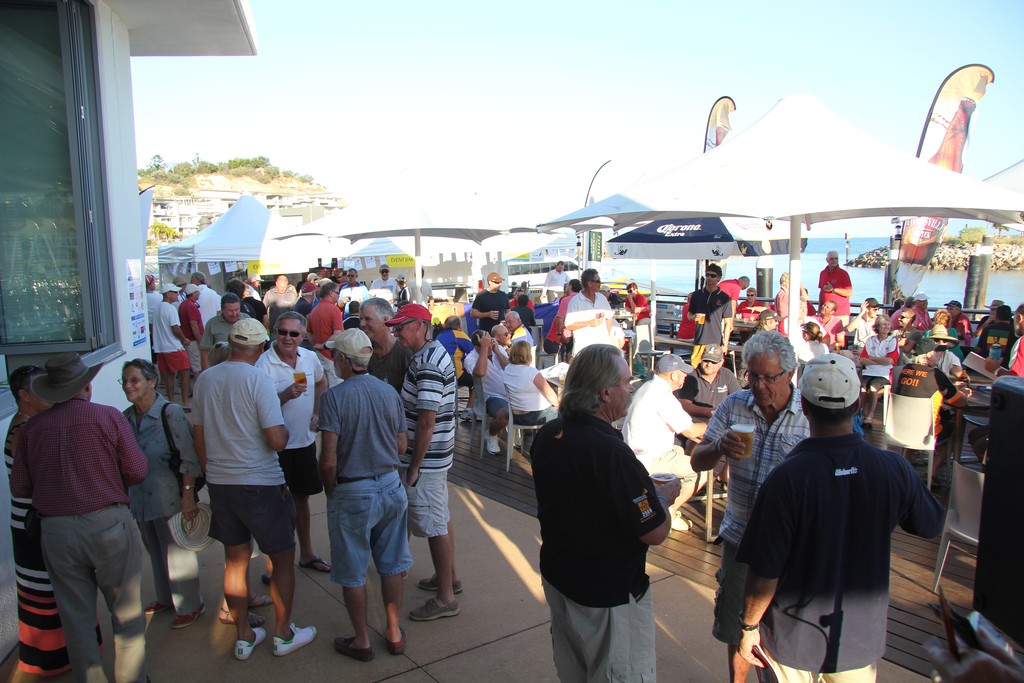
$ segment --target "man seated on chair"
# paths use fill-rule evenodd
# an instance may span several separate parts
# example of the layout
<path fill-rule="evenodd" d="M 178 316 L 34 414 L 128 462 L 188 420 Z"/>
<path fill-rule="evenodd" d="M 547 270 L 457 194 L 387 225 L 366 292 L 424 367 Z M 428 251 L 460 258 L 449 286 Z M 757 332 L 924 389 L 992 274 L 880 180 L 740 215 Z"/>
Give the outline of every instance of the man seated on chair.
<path fill-rule="evenodd" d="M 531 347 L 535 344 L 533 337 L 529 330 L 523 323 L 520 314 L 514 310 L 510 310 L 505 317 L 505 326 L 511 335 L 510 340 L 510 345 L 518 341 L 527 341 Z"/>
<path fill-rule="evenodd" d="M 675 395 L 685 412 L 691 417 L 694 423 L 693 428 L 696 434 L 693 441 L 700 441 L 714 411 L 728 395 L 740 391 L 741 387 L 734 373 L 730 370 L 724 367 L 724 353 L 721 346 L 712 344 L 706 347 L 703 355 L 694 372 L 687 375 L 682 386 Z"/>
<path fill-rule="evenodd" d="M 681 480 L 680 494 L 670 507 L 671 528 L 676 531 L 688 531 L 693 524 L 681 515 L 680 509 L 693 494 L 699 477 L 691 467 L 689 455 L 676 442 L 677 434 L 692 439 L 698 436 L 694 423 L 671 393 L 682 387 L 685 378 L 694 370 L 677 356 L 668 354 L 659 359 L 654 377 L 637 391 L 629 406 L 623 429 L 623 438 L 649 473 L 671 473 Z"/>
<path fill-rule="evenodd" d="M 481 378 L 487 415 L 490 416 L 489 425 L 489 433 L 486 441 L 487 451 L 493 455 L 498 455 L 501 451 L 497 436 L 508 424 L 509 412 L 503 378 L 503 370 L 510 362 L 502 345 L 488 333 L 478 329 L 472 335 L 474 350 L 469 353 L 465 360 L 465 367 L 471 368 L 474 376 Z M 497 334 L 504 333 L 505 338 L 509 335 L 503 326 L 499 325 L 492 330 Z"/>
<path fill-rule="evenodd" d="M 933 338 L 924 338 L 916 343 L 911 361 L 903 366 L 896 383 L 892 390 L 893 395 L 914 398 L 924 398 L 932 400 L 935 451 L 932 470 L 933 477 L 945 459 L 950 439 L 954 432 L 955 414 L 951 407 L 961 407 L 966 404 L 966 397 L 970 392 L 969 388 L 958 389 L 945 373 L 937 367 L 945 350 L 938 351 L 939 345 Z M 911 449 L 906 449 L 904 455 L 909 458 Z"/>

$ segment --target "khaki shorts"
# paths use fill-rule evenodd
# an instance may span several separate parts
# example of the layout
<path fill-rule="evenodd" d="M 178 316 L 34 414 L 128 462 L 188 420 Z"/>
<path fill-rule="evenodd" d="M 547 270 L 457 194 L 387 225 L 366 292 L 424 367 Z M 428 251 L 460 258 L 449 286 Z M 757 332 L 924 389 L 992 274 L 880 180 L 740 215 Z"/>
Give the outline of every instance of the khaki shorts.
<path fill-rule="evenodd" d="M 672 449 L 653 461 L 649 467 L 649 473 L 671 473 L 680 479 L 684 486 L 688 483 L 692 485 L 698 481 L 698 475 L 692 468 L 690 456 L 686 454 L 681 446 L 675 445 Z"/>
<path fill-rule="evenodd" d="M 420 476 L 414 487 L 407 486 L 409 526 L 414 536 L 422 538 L 431 538 L 447 535 L 450 516 L 448 500 L 447 471 L 435 472 L 421 471 Z"/>
<path fill-rule="evenodd" d="M 741 633 L 739 622 L 740 613 L 744 606 L 744 591 L 749 565 L 736 561 L 737 546 L 723 540 L 721 558 L 721 566 L 716 575 L 719 585 L 715 598 L 714 613 L 713 636 L 720 641 L 730 645 L 739 645 Z"/>

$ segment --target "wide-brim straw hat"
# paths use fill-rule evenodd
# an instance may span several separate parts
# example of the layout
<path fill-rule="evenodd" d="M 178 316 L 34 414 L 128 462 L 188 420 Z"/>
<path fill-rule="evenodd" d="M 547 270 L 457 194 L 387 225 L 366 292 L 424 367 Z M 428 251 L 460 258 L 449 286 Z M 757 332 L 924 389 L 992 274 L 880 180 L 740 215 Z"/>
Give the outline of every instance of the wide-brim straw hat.
<path fill-rule="evenodd" d="M 66 401 L 80 393 L 95 377 L 102 367 L 102 363 L 91 367 L 86 364 L 76 352 L 66 352 L 55 355 L 45 362 L 45 373 L 34 378 L 31 385 L 31 391 L 40 398 L 51 403 L 58 403 Z"/>
<path fill-rule="evenodd" d="M 198 552 L 204 550 L 215 541 L 209 534 L 212 517 L 211 509 L 208 504 L 201 502 L 197 504 L 198 513 L 191 521 L 186 521 L 181 511 L 171 517 L 168 524 L 174 541 L 181 549 Z"/>
<path fill-rule="evenodd" d="M 954 342 L 959 342 L 958 338 L 949 334 L 948 329 L 942 325 L 936 325 L 931 328 L 929 336 L 931 338 L 938 341 L 938 340 Z"/>

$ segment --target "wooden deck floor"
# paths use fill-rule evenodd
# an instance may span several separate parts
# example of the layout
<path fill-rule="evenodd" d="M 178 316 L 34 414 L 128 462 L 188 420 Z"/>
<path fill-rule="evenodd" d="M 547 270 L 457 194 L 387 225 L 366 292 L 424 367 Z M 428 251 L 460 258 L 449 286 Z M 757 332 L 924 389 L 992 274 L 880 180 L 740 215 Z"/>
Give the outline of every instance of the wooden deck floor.
<path fill-rule="evenodd" d="M 927 677 L 931 670 L 920 644 L 932 636 L 943 637 L 942 625 L 928 605 L 938 599 L 931 589 L 939 539 L 920 539 L 896 529 L 892 544 L 886 660 Z M 462 422 L 458 432 L 454 465 L 449 474 L 449 481 L 472 490 L 478 494 L 535 516 L 536 506 L 531 463 L 514 449 L 510 471 L 505 473 L 505 455 L 479 457 L 479 427 L 471 444 L 471 422 Z M 703 502 L 691 501 L 689 518 L 695 521 L 690 533 L 672 532 L 664 544 L 652 547 L 648 557 L 649 561 L 660 568 L 710 588 L 716 588 L 715 573 L 719 565 L 720 547 L 704 542 Z M 975 558 L 952 547 L 943 574 L 942 584 L 950 602 L 963 613 L 970 612 L 973 593 Z M 717 529 L 724 513 L 724 500 L 715 500 L 712 528 Z M 881 446 L 878 428 L 868 434 L 868 441 Z M 968 445 L 964 446 L 964 461 L 974 458 Z M 948 490 L 940 488 L 937 494 L 944 504 Z"/>

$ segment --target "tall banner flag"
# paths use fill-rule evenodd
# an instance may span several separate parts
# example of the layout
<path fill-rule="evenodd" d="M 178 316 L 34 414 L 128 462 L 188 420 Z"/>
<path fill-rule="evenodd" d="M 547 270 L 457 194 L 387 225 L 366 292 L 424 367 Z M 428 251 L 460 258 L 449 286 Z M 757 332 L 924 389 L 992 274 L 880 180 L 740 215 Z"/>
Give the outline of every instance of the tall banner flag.
<path fill-rule="evenodd" d="M 705 138 L 705 153 L 721 144 L 725 137 L 731 130 L 729 119 L 730 114 L 737 109 L 733 99 L 724 95 L 716 101 L 711 109 L 708 120 Z"/>
<path fill-rule="evenodd" d="M 960 173 L 963 167 L 963 155 L 967 146 L 970 120 L 988 85 L 994 81 L 994 73 L 986 65 L 972 64 L 960 68 L 947 76 L 937 92 L 928 114 L 917 151 L 917 156 L 941 167 Z M 915 292 L 944 235 L 948 220 L 936 217 L 917 217 L 904 222 L 899 261 L 896 273 L 896 295 L 903 296 Z"/>

